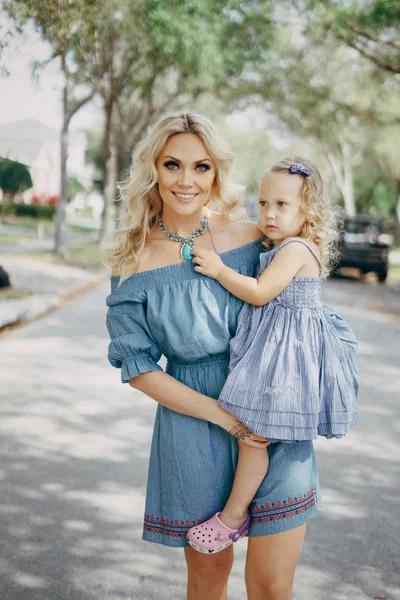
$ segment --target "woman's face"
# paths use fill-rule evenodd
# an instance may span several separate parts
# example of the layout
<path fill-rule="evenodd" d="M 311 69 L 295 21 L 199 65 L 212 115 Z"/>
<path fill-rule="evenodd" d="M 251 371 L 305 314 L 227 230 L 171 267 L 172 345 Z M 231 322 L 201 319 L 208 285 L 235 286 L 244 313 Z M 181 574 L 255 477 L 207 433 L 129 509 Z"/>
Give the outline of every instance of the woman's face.
<path fill-rule="evenodd" d="M 156 163 L 158 179 L 159 192 L 163 202 L 163 210 L 169 209 L 176 214 L 188 216 L 193 214 L 208 203 L 214 183 L 216 173 L 215 166 L 200 137 L 191 133 L 184 133 L 171 136 L 164 147 L 162 152 Z"/>

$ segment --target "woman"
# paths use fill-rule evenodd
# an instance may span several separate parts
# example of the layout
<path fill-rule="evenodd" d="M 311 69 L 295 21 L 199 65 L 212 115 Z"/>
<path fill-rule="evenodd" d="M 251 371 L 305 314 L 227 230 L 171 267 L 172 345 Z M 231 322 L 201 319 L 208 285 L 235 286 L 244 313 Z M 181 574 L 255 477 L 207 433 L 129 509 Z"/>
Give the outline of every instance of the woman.
<path fill-rule="evenodd" d="M 192 245 L 219 253 L 224 262 L 241 273 L 254 277 L 262 248 L 260 231 L 253 223 L 230 218 L 230 213 L 239 203 L 239 190 L 231 181 L 232 155 L 209 121 L 200 115 L 188 114 L 164 117 L 135 150 L 129 181 L 125 188 L 126 212 L 113 249 L 107 253 L 107 262 L 112 268 L 112 292 L 106 301 L 109 307 L 107 323 L 110 334 L 109 359 L 112 365 L 121 369 L 122 381 L 143 392 L 158 403 L 150 460 L 143 539 L 173 547 L 183 547 L 188 569 L 188 600 L 223 600 L 227 598 L 227 582 L 233 559 L 233 545 L 216 555 L 203 555 L 189 547 L 185 539 L 187 530 L 200 519 L 204 521 L 225 504 L 232 486 L 237 458 L 238 442 L 229 432 L 237 432 L 237 420 L 217 406 L 216 401 L 227 375 L 229 341 L 235 333 L 241 302 L 215 282 L 195 272 L 190 259 Z M 246 567 L 246 583 L 249 599 L 290 600 L 295 568 L 302 548 L 307 521 L 316 515 L 318 478 L 312 442 L 294 444 L 277 443 L 269 446 L 270 468 L 251 506 L 251 520 Z M 265 451 L 261 437 L 253 436 L 246 442 Z M 157 363 L 162 353 L 169 359 L 165 373 Z M 217 206 L 218 212 L 208 210 Z"/>

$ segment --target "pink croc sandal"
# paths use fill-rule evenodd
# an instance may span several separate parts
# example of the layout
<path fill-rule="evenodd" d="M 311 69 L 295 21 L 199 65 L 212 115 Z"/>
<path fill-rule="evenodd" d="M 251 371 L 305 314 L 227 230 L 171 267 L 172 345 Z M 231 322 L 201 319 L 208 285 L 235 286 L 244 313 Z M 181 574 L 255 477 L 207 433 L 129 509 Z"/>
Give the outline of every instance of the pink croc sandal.
<path fill-rule="evenodd" d="M 191 547 L 202 553 L 210 554 L 219 552 L 223 550 L 246 535 L 250 526 L 250 511 L 248 514 L 246 521 L 238 530 L 234 530 L 228 527 L 217 517 L 222 513 L 218 512 L 210 519 L 200 524 L 189 529 L 187 535 L 187 540 Z"/>

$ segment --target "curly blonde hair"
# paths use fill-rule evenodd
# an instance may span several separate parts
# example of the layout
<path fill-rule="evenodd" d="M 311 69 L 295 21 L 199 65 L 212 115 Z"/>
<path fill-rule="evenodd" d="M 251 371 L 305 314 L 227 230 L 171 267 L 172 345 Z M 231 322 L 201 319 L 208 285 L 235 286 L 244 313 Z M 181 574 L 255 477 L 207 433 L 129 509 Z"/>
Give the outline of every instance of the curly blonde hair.
<path fill-rule="evenodd" d="M 289 172 L 290 166 L 294 163 L 299 163 L 310 170 L 310 176 L 306 177 L 302 176 L 303 182 L 300 192 L 300 203 L 306 220 L 299 233 L 298 237 L 314 241 L 318 247 L 322 268 L 322 275 L 326 277 L 338 262 L 339 254 L 337 247 L 337 243 L 344 216 L 343 209 L 331 203 L 324 190 L 323 180 L 318 169 L 310 160 L 297 156 L 289 156 L 273 165 L 267 172 Z M 264 244 L 269 247 L 268 238 Z"/>
<path fill-rule="evenodd" d="M 151 232 L 156 226 L 162 211 L 162 200 L 156 185 L 157 181 L 156 163 L 166 143 L 171 136 L 184 133 L 196 134 L 200 137 L 215 164 L 216 174 L 209 206 L 228 216 L 240 204 L 242 187 L 232 182 L 233 155 L 228 146 L 218 134 L 212 122 L 200 114 L 187 113 L 183 114 L 168 115 L 159 120 L 151 131 L 139 143 L 133 151 L 129 177 L 119 185 L 120 197 L 122 204 L 118 229 L 115 234 L 113 246 L 103 252 L 104 263 L 108 268 L 118 267 L 120 275 L 120 283 L 136 272 L 138 265 L 138 258 Z"/>

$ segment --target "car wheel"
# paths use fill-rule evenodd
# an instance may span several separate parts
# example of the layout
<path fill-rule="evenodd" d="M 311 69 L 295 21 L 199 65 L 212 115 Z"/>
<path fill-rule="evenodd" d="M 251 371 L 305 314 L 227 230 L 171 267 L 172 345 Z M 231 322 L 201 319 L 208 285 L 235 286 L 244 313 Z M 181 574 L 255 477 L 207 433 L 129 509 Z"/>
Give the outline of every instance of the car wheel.
<path fill-rule="evenodd" d="M 382 267 L 377 271 L 377 275 L 379 282 L 383 282 L 382 283 L 386 281 L 388 273 L 388 268 L 386 265 Z"/>

